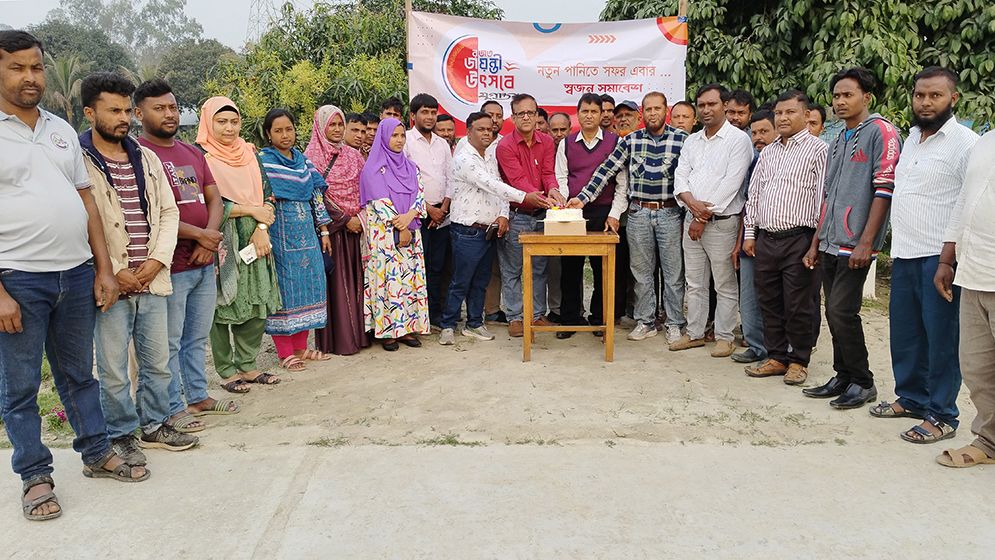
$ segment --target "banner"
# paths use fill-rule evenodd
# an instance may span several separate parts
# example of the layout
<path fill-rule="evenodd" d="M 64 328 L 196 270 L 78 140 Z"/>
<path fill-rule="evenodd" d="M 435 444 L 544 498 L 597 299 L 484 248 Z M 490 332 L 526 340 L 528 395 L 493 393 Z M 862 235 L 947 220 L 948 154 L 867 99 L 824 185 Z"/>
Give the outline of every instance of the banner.
<path fill-rule="evenodd" d="M 663 91 L 670 106 L 684 98 L 686 79 L 687 25 L 685 19 L 676 17 L 625 21 L 570 24 L 549 24 L 481 20 L 412 11 L 408 39 L 410 96 L 427 92 L 439 100 L 440 111 L 454 116 L 459 133 L 465 130 L 464 119 L 486 101 L 495 100 L 504 106 L 506 119 L 504 133 L 511 131 L 510 100 L 516 93 L 529 93 L 550 113 L 562 111 L 574 116 L 577 101 L 583 93 L 609 94 L 618 102 L 630 99 L 640 105 L 643 96 L 650 91 Z"/>

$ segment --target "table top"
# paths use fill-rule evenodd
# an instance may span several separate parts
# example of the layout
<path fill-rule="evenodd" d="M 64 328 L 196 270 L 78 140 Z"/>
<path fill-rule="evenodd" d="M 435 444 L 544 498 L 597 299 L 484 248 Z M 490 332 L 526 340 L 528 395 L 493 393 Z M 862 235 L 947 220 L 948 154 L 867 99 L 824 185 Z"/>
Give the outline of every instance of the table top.
<path fill-rule="evenodd" d="M 615 244 L 619 243 L 619 237 L 616 233 L 610 232 L 589 232 L 585 235 L 547 235 L 537 232 L 524 232 L 519 235 L 519 243 L 524 244 L 553 244 L 557 245 L 570 244 Z"/>

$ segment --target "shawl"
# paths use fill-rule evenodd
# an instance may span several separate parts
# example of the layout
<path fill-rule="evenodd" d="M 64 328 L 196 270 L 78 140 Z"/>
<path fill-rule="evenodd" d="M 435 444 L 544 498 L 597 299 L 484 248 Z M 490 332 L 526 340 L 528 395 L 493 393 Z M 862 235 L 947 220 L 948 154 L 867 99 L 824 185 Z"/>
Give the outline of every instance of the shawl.
<path fill-rule="evenodd" d="M 341 142 L 337 144 L 330 142 L 325 135 L 325 130 L 333 118 L 337 115 L 345 121 L 342 111 L 336 106 L 326 105 L 319 108 L 316 112 L 310 140 L 304 152 L 320 174 L 327 172 L 324 178 L 327 188 L 325 198 L 351 216 L 358 215 L 360 208 L 359 183 L 360 173 L 365 163 L 361 152 Z M 327 164 L 337 155 L 334 165 L 329 169 Z"/>
<path fill-rule="evenodd" d="M 317 179 L 319 175 L 309 160 L 296 148 L 291 149 L 292 159 L 289 159 L 274 147 L 266 147 L 261 152 L 261 160 L 272 190 L 273 195 L 277 200 L 308 201 L 314 199 L 316 183 L 320 184 Z"/>

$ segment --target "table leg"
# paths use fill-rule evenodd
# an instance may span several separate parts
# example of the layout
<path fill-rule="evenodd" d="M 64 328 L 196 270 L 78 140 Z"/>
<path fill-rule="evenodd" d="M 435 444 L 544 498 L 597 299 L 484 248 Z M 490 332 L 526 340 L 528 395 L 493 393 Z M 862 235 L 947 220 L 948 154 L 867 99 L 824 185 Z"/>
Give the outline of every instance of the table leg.
<path fill-rule="evenodd" d="M 523 245 L 523 263 L 522 274 L 523 296 L 523 361 L 528 362 L 531 358 L 531 347 L 533 334 L 532 329 L 532 321 L 534 312 L 533 299 L 532 258 L 532 249 L 530 245 Z"/>
<path fill-rule="evenodd" d="M 605 326 L 605 358 L 606 362 L 612 362 L 614 357 L 614 319 L 615 312 L 614 308 L 615 296 L 615 247 L 611 246 L 608 253 L 603 259 L 604 264 L 602 277 L 602 289 L 605 301 L 603 305 Z"/>

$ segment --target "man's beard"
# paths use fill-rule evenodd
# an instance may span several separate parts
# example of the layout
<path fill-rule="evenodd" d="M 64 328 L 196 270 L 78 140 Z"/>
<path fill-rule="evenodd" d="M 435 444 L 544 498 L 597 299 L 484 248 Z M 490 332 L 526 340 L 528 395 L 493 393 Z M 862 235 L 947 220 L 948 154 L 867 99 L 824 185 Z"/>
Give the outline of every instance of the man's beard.
<path fill-rule="evenodd" d="M 108 142 L 118 143 L 124 140 L 128 135 L 130 128 L 122 134 L 117 133 L 114 129 L 109 129 L 99 122 L 94 125 L 94 130 L 100 135 L 102 139 Z"/>
<path fill-rule="evenodd" d="M 428 134 L 432 132 L 434 128 L 430 127 L 426 128 L 421 126 L 421 125 L 416 124 L 416 127 L 419 133 L 423 134 Z"/>
<path fill-rule="evenodd" d="M 929 132 L 937 132 L 953 115 L 953 107 L 951 103 L 943 111 L 936 113 L 934 117 L 926 119 L 919 117 L 913 112 L 912 124 L 919 127 L 921 130 Z"/>
<path fill-rule="evenodd" d="M 167 140 L 174 138 L 178 132 L 178 127 L 176 127 L 171 133 L 162 128 L 157 128 L 149 127 L 144 130 L 150 135 L 160 139 Z"/>

